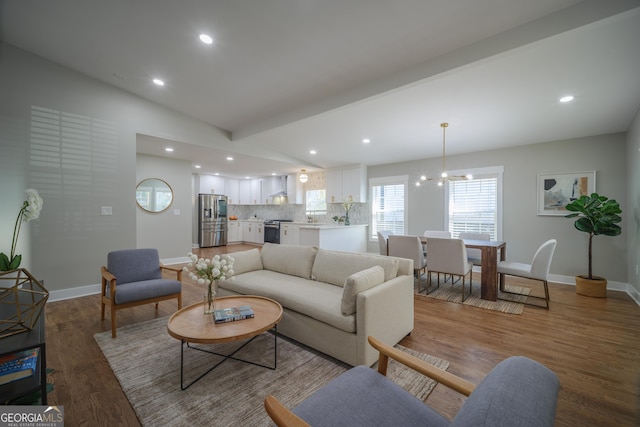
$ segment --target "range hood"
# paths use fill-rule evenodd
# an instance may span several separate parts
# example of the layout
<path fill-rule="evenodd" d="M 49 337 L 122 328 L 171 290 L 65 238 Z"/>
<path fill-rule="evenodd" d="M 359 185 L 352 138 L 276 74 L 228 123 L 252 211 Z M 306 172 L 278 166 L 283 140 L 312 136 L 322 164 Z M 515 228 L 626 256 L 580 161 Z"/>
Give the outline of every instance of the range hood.
<path fill-rule="evenodd" d="M 272 204 L 284 204 L 288 203 L 287 190 L 287 175 L 279 176 L 280 184 L 280 191 L 270 195 L 272 200 Z"/>

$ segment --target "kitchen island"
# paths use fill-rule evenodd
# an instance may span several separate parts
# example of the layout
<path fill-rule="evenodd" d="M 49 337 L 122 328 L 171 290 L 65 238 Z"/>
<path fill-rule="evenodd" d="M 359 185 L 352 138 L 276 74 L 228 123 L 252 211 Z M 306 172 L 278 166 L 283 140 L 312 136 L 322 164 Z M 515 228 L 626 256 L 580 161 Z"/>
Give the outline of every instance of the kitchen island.
<path fill-rule="evenodd" d="M 359 252 L 363 253 L 367 252 L 367 231 L 368 225 L 351 225 L 347 226 L 338 224 L 325 224 L 321 225 L 311 224 L 306 224 L 299 227 L 299 245 L 306 246 L 315 246 L 324 249 L 348 252 Z"/>

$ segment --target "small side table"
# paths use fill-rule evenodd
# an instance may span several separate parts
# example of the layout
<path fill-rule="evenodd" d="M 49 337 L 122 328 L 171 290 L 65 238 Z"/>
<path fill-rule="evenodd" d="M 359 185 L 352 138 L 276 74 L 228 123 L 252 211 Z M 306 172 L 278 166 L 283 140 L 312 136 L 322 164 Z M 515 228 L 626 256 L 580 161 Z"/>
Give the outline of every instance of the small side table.
<path fill-rule="evenodd" d="M 0 339 L 0 357 L 16 353 L 20 351 L 36 348 L 39 348 L 38 361 L 35 373 L 32 376 L 8 383 L 0 385 L 0 404 L 11 403 L 19 398 L 40 390 L 42 405 L 47 405 L 46 359 L 45 326 L 45 315 L 43 312 L 33 329 Z M 0 318 L 3 314 L 0 310 Z"/>

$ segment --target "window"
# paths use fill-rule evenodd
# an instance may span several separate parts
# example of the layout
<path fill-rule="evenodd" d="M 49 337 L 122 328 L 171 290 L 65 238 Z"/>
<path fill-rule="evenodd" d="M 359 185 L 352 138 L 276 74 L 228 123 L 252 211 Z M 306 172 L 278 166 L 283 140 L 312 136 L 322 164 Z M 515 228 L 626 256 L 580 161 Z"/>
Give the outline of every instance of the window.
<path fill-rule="evenodd" d="M 326 214 L 327 207 L 326 204 L 326 189 L 320 189 L 316 190 L 306 190 L 306 215 L 322 215 Z"/>
<path fill-rule="evenodd" d="M 470 180 L 448 181 L 445 191 L 445 200 L 449 200 L 445 205 L 445 228 L 449 230 L 455 239 L 462 232 L 489 233 L 492 240 L 500 240 L 502 235 L 502 203 L 501 199 L 502 189 L 502 167 L 495 168 L 484 168 L 471 171 L 474 178 Z M 458 174 L 452 170 L 451 174 Z"/>
<path fill-rule="evenodd" d="M 371 219 L 372 223 L 370 228 L 371 232 L 370 239 L 377 242 L 377 231 L 389 230 L 394 234 L 406 234 L 406 224 L 407 202 L 406 198 L 408 181 L 408 176 L 400 176 L 398 177 L 374 178 L 370 179 L 371 199 Z"/>

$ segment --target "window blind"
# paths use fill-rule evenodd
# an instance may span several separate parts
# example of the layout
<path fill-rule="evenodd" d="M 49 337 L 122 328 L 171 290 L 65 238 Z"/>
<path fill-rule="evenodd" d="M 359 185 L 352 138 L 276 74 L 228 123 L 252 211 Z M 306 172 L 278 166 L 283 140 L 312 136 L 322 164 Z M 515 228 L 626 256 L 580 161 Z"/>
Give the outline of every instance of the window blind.
<path fill-rule="evenodd" d="M 389 230 L 394 234 L 405 234 L 405 206 L 406 184 L 402 183 L 400 184 L 384 184 L 371 186 L 372 196 L 372 217 L 371 238 L 377 241 L 377 231 Z"/>
<path fill-rule="evenodd" d="M 488 176 L 475 179 L 449 182 L 448 215 L 448 230 L 452 233 L 452 237 L 457 238 L 460 232 L 489 233 L 492 240 L 497 240 L 498 202 L 498 176 Z"/>

